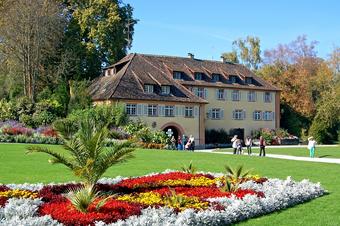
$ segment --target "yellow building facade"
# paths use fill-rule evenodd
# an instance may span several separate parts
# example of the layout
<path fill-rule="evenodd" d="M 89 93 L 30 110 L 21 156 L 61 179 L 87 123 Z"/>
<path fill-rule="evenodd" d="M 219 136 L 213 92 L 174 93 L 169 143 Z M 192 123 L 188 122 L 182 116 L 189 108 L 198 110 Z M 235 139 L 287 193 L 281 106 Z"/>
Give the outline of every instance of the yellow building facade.
<path fill-rule="evenodd" d="M 103 75 L 91 85 L 90 90 L 93 100 L 96 104 L 120 102 L 124 104 L 127 112 L 131 119 L 143 121 L 152 128 L 167 132 L 171 129 L 171 134 L 176 136 L 193 135 L 197 144 L 205 144 L 205 130 L 220 129 L 230 132 L 237 130 L 243 137 L 251 135 L 252 131 L 264 128 L 275 129 L 280 127 L 280 90 L 257 77 L 250 71 L 241 65 L 224 62 L 196 60 L 192 55 L 188 58 L 173 57 L 138 54 L 130 54 L 119 62 L 105 69 Z"/>

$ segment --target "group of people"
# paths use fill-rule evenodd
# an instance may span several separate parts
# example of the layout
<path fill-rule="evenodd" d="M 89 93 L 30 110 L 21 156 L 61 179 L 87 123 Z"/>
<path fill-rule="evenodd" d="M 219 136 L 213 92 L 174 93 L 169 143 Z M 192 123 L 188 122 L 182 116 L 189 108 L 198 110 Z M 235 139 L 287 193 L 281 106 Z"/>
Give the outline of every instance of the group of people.
<path fill-rule="evenodd" d="M 191 135 L 188 137 L 183 134 L 183 136 L 178 136 L 178 137 L 177 141 L 173 135 L 170 140 L 172 149 L 175 150 L 183 150 L 194 151 L 195 147 L 195 140 L 193 135 Z M 177 146 L 176 144 L 177 142 Z"/>
<path fill-rule="evenodd" d="M 238 135 L 233 135 L 235 136 L 231 139 L 233 151 L 233 154 L 243 154 L 242 141 L 242 140 L 238 138 Z M 247 136 L 246 140 L 245 141 L 245 145 L 247 149 L 248 155 L 252 155 L 252 148 L 253 142 L 251 137 Z M 260 153 L 259 156 L 266 156 L 265 149 L 266 144 L 264 139 L 261 135 L 260 137 L 259 142 L 260 149 Z"/>
<path fill-rule="evenodd" d="M 232 144 L 233 152 L 233 154 L 243 154 L 242 142 L 241 138 L 240 140 L 236 134 L 231 140 Z M 315 154 L 315 147 L 317 143 L 313 137 L 309 137 L 308 139 L 308 143 L 307 147 L 309 151 L 310 158 L 314 158 Z M 260 135 L 259 144 L 260 149 L 259 156 L 265 156 L 266 154 L 266 149 L 265 151 L 266 143 L 263 137 L 261 136 Z M 252 138 L 248 136 L 245 141 L 245 145 L 247 149 L 248 155 L 252 155 L 252 147 L 253 143 Z"/>

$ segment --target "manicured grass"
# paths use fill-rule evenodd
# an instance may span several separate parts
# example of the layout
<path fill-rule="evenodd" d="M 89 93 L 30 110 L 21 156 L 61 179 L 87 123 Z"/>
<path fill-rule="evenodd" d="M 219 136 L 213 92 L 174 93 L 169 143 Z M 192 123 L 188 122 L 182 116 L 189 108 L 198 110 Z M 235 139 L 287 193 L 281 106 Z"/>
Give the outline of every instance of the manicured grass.
<path fill-rule="evenodd" d="M 138 150 L 135 154 L 136 157 L 128 162 L 115 166 L 109 169 L 105 176 L 110 177 L 114 177 L 118 175 L 126 176 L 133 175 L 142 175 L 146 173 L 153 172 L 162 171 L 169 168 L 174 169 L 179 169 L 183 164 L 187 164 L 192 160 L 194 165 L 200 170 L 207 171 L 221 172 L 226 164 L 234 166 L 241 164 L 248 168 L 253 168 L 261 175 L 273 178 L 273 177 L 284 178 L 291 176 L 296 180 L 301 180 L 307 178 L 314 182 L 319 182 L 329 191 L 329 195 L 319 198 L 307 203 L 285 210 L 240 223 L 239 225 L 331 225 L 340 225 L 340 206 L 338 202 L 340 199 L 340 165 L 309 162 L 294 161 L 268 158 L 250 158 L 246 156 L 222 155 L 218 154 L 152 150 Z M 76 178 L 64 167 L 60 165 L 51 165 L 47 162 L 48 156 L 44 154 L 38 153 L 26 155 L 24 150 L 27 145 L 17 144 L 0 144 L 0 183 L 49 182 L 57 182 L 75 180 Z M 61 146 L 50 146 L 51 148 L 62 151 Z"/>
<path fill-rule="evenodd" d="M 269 154 L 278 154 L 296 156 L 309 157 L 309 150 L 305 147 L 280 148 L 268 146 L 266 148 L 266 153 Z M 315 152 L 315 157 L 322 158 L 340 158 L 340 146 L 335 146 L 327 147 L 317 146 Z M 233 148 L 228 148 L 224 149 L 216 149 L 215 151 L 221 152 L 225 151 L 229 152 L 233 152 Z M 259 154 L 259 148 L 255 147 L 252 148 L 252 153 L 257 154 Z M 243 148 L 245 154 L 247 153 L 247 149 Z"/>

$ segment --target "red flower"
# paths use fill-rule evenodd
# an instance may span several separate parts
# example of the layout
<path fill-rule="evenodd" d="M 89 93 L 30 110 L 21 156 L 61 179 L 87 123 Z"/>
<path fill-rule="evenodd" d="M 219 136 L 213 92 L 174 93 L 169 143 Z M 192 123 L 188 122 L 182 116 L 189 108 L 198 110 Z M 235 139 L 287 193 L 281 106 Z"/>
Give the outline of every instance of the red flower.
<path fill-rule="evenodd" d="M 62 223 L 66 225 L 72 225 L 76 226 L 85 225 L 94 225 L 94 221 L 102 221 L 106 223 L 110 223 L 115 222 L 120 219 L 125 219 L 133 215 L 139 215 L 141 212 L 141 206 L 137 205 L 130 204 L 126 202 L 114 200 L 110 200 L 97 212 L 94 205 L 89 207 L 88 213 L 84 213 L 80 212 L 73 208 L 69 201 L 44 203 L 39 210 L 40 215 L 51 215 L 53 219 L 57 220 Z"/>
<path fill-rule="evenodd" d="M 8 199 L 7 197 L 0 197 L 0 207 L 4 207 Z"/>

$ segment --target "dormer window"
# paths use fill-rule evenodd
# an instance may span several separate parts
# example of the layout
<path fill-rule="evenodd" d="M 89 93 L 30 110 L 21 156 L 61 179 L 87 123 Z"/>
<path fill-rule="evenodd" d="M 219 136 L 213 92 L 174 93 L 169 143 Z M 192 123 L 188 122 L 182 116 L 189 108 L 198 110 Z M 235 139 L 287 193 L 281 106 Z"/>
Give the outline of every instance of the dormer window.
<path fill-rule="evenodd" d="M 195 72 L 197 73 L 194 73 L 195 80 L 202 80 L 203 78 L 203 74 L 199 72 Z"/>
<path fill-rule="evenodd" d="M 170 86 L 166 85 L 162 85 L 164 86 L 161 86 L 161 94 L 164 95 L 169 95 L 170 93 Z"/>
<path fill-rule="evenodd" d="M 245 83 L 248 84 L 252 84 L 253 82 L 252 78 L 250 77 L 246 77 L 245 79 Z"/>
<path fill-rule="evenodd" d="M 173 74 L 173 78 L 176 79 L 182 79 L 182 73 L 178 71 L 174 71 Z"/>
<path fill-rule="evenodd" d="M 236 83 L 237 79 L 236 76 L 230 76 L 230 79 L 231 83 Z"/>
<path fill-rule="evenodd" d="M 154 93 L 154 86 L 149 84 L 145 85 L 144 84 L 144 89 L 145 93 Z"/>
<path fill-rule="evenodd" d="M 218 74 L 212 74 L 212 81 L 215 82 L 219 82 L 220 80 L 220 75 Z"/>

